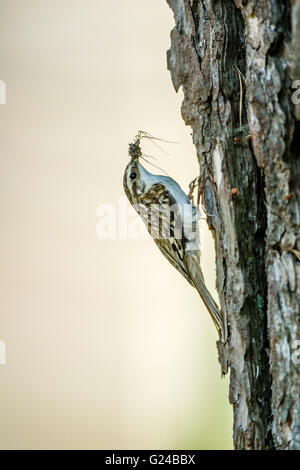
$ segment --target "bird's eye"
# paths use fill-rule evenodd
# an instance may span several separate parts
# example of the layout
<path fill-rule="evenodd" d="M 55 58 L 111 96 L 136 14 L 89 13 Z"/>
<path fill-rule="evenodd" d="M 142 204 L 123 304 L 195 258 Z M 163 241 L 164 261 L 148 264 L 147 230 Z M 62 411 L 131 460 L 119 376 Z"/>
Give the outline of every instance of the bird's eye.
<path fill-rule="evenodd" d="M 136 178 L 137 174 L 133 171 L 130 175 L 130 179 L 132 180 Z"/>

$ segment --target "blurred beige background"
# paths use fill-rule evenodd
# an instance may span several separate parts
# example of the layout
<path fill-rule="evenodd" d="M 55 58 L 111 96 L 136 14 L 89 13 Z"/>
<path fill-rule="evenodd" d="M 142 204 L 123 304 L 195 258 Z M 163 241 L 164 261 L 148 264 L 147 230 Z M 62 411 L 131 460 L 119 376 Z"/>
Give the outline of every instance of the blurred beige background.
<path fill-rule="evenodd" d="M 1 191 L 1 307 L 0 340 L 5 341 L 7 350 L 7 365 L 0 365 L 0 448 L 5 449 L 53 448 L 176 449 L 231 448 L 231 409 L 228 403 L 228 379 L 221 380 L 215 345 L 216 331 L 197 293 L 163 257 L 152 240 L 99 240 L 96 235 L 97 207 L 103 203 L 116 204 L 123 193 L 122 178 L 128 159 L 128 144 L 140 128 L 157 136 L 178 141 L 178 145 L 163 145 L 169 156 L 150 146 L 146 150 L 158 158 L 157 162 L 187 190 L 188 184 L 199 172 L 190 134 L 180 115 L 181 93 L 175 94 L 166 65 L 166 51 L 170 45 L 169 33 L 174 24 L 171 12 L 164 0 L 116 0 L 112 2 L 95 0 L 1 0 L 0 33 L 0 78 L 7 86 L 6 105 L 0 105 Z M 203 267 L 210 289 L 214 289 L 214 246 L 203 223 Z"/>

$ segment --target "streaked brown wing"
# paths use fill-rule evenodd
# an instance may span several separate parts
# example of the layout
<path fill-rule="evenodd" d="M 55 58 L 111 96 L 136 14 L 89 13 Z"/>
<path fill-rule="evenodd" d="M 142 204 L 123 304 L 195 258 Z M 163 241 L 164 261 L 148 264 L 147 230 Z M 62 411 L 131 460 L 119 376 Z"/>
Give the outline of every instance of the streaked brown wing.
<path fill-rule="evenodd" d="M 175 253 L 171 248 L 170 250 L 170 242 L 169 244 L 167 240 L 160 241 L 158 240 L 154 240 L 156 244 L 162 253 L 169 261 L 185 278 L 190 284 L 194 286 L 190 278 L 188 273 L 185 269 L 185 265 L 181 263 L 181 260 L 179 260 Z"/>
<path fill-rule="evenodd" d="M 141 215 L 152 237 L 160 250 L 173 266 L 192 284 L 185 262 L 185 241 L 182 226 L 182 221 L 179 209 L 171 193 L 166 189 L 164 185 L 158 183 L 152 186 L 148 192 L 143 197 L 143 203 L 148 209 L 148 217 L 151 210 L 151 218 L 149 224 L 149 219 L 145 220 L 142 214 Z"/>

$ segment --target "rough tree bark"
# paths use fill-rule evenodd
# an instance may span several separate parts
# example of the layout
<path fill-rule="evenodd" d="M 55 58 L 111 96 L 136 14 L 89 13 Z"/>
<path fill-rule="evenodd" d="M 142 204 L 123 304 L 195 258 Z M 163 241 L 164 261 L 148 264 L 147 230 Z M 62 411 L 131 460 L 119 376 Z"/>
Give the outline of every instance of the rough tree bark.
<path fill-rule="evenodd" d="M 221 306 L 227 317 L 228 337 L 228 365 L 230 369 L 230 387 L 229 398 L 234 410 L 233 438 L 235 449 L 300 449 L 299 397 L 300 385 L 299 357 L 300 265 L 300 213 L 299 209 L 300 165 L 299 153 L 300 105 L 294 106 L 292 98 L 294 80 L 300 79 L 300 1 L 256 0 L 167 0 L 173 11 L 176 25 L 171 34 L 171 47 L 168 53 L 168 65 L 176 92 L 182 85 L 184 96 L 181 113 L 186 124 L 191 126 L 200 166 L 200 172 L 209 224 L 215 238 L 217 273 L 217 285 Z"/>

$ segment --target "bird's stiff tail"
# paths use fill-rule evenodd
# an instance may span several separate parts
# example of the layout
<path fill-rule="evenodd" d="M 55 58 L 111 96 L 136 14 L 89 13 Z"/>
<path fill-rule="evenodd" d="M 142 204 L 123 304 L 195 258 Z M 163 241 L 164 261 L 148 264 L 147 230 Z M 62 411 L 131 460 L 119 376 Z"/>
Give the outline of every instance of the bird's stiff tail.
<path fill-rule="evenodd" d="M 222 335 L 224 327 L 223 324 L 223 315 L 206 286 L 204 282 L 200 279 L 194 279 L 194 285 L 208 310 L 213 321 L 217 329 L 221 341 L 223 335 Z"/>
<path fill-rule="evenodd" d="M 216 327 L 221 341 L 224 340 L 224 320 L 223 315 L 209 291 L 206 286 L 204 280 L 203 274 L 200 265 L 200 254 L 198 250 L 187 252 L 186 258 L 186 262 L 189 272 L 191 278 L 190 281 L 192 285 L 196 288 L 202 300 L 207 308 L 210 315 Z"/>

